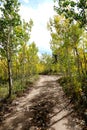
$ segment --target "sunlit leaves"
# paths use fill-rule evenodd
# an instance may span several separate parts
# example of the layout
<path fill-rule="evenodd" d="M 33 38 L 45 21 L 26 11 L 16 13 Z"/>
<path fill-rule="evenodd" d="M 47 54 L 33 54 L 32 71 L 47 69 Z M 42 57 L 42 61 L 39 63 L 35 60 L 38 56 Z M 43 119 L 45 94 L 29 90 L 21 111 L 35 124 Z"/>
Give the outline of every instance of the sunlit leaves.
<path fill-rule="evenodd" d="M 76 1 L 72 0 L 57 0 L 59 1 L 55 0 L 58 2 L 58 6 L 55 6 L 54 9 L 55 9 L 57 13 L 61 15 L 62 14 L 64 14 L 65 17 L 71 20 L 69 21 L 71 22 L 75 21 L 74 20 L 80 23 L 80 27 L 83 27 L 87 25 L 87 18 L 86 14 L 87 4 L 86 0 L 80 0 Z"/>
<path fill-rule="evenodd" d="M 23 73 L 25 77 L 27 71 L 29 67 L 25 67 L 28 66 L 24 64 L 28 64 L 28 57 L 27 53 L 28 49 L 26 44 L 27 44 L 30 38 L 30 35 L 33 24 L 33 20 L 32 22 L 31 18 L 29 22 L 21 21 L 19 14 L 19 8 L 20 4 L 19 4 L 18 0 L 5 0 L 7 1 L 2 0 L 1 2 L 0 11 L 1 9 L 0 26 L 0 57 L 6 60 L 7 64 L 8 79 L 9 87 L 9 96 L 11 96 L 12 86 L 12 78 L 19 78 L 17 77 L 23 78 Z M 4 74 L 4 78 L 6 78 L 5 76 Z M 3 72 L 4 71 L 0 72 L 3 73 Z"/>

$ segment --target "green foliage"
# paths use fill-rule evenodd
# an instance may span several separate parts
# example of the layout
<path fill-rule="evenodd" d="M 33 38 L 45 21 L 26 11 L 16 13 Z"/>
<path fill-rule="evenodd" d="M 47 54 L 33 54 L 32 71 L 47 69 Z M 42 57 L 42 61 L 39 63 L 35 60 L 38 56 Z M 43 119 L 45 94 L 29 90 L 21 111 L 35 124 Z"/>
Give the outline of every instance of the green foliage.
<path fill-rule="evenodd" d="M 86 15 L 87 11 L 87 1 L 85 0 L 80 0 L 76 1 L 70 0 L 56 0 L 55 2 L 59 3 L 58 4 L 58 6 L 54 6 L 54 8 L 59 15 L 64 14 L 65 17 L 71 20 L 70 21 L 70 22 L 74 21 L 74 20 L 78 22 L 79 22 L 81 28 L 82 27 L 83 27 L 87 25 L 87 19 Z"/>
<path fill-rule="evenodd" d="M 38 68 L 37 68 L 39 60 L 38 53 L 38 48 L 37 48 L 35 43 L 34 42 L 28 45 L 30 38 L 31 31 L 33 24 L 32 18 L 31 20 L 30 18 L 29 22 L 25 22 L 23 19 L 23 22 L 20 18 L 19 11 L 20 2 L 19 4 L 18 0 L 5 0 L 7 1 L 1 0 L 0 3 L 0 10 L 1 14 L 0 21 L 0 77 L 1 81 L 0 82 L 0 86 L 5 86 L 5 84 L 9 83 L 8 86 L 10 87 L 6 87 L 6 95 L 7 93 L 9 98 L 13 92 L 14 91 L 21 91 L 26 85 L 26 80 L 28 84 L 28 82 L 29 76 L 34 75 L 36 75 L 38 72 Z M 1 92 L 3 90 L 2 88 Z M 29 81 L 30 83 L 30 80 Z"/>
<path fill-rule="evenodd" d="M 87 111 L 86 110 L 87 106 L 87 33 L 84 28 L 80 28 L 83 27 L 87 28 L 86 27 L 86 21 L 85 12 L 83 12 L 85 9 L 86 5 L 83 7 L 84 4 L 86 4 L 86 1 L 82 0 L 84 1 L 77 1 L 79 2 L 68 0 L 58 0 L 59 4 L 57 8 L 56 6 L 55 9 L 57 13 L 53 18 L 54 19 L 50 19 L 48 25 L 48 29 L 50 30 L 51 38 L 50 44 L 53 55 L 53 56 L 55 67 L 53 67 L 52 71 L 57 70 L 56 72 L 59 74 L 59 72 L 62 76 L 62 78 L 60 78 L 58 82 L 62 85 L 65 92 L 67 96 L 69 96 L 72 102 L 73 101 L 75 103 L 75 107 L 78 108 L 78 107 L 82 108 L 78 109 L 79 113 L 80 114 L 84 115 L 84 111 Z M 77 6 L 79 10 L 80 9 L 82 9 L 77 12 L 76 13 Z M 83 112 L 81 112 L 81 109 L 83 110 Z M 82 3 L 82 2 L 83 2 L 83 6 Z"/>
<path fill-rule="evenodd" d="M 19 79 L 14 80 L 13 85 L 12 91 L 12 95 L 11 99 L 17 98 L 15 97 L 18 96 L 22 96 L 24 92 L 28 89 L 32 89 L 31 88 L 34 83 L 39 77 L 38 75 L 32 75 L 34 76 L 26 77 L 25 78 L 25 79 L 23 83 L 21 82 L 21 78 Z M 8 92 L 8 83 L 6 82 L 2 83 L 0 83 L 0 99 L 5 98 L 7 96 Z"/>
<path fill-rule="evenodd" d="M 45 53 L 44 55 L 43 53 L 40 63 L 43 68 L 43 71 L 40 73 L 45 74 L 51 74 L 52 72 L 52 57 L 48 54 Z"/>
<path fill-rule="evenodd" d="M 4 58 L 6 59 L 7 63 L 8 78 L 9 88 L 9 92 L 8 97 L 12 96 L 11 95 L 13 83 L 12 85 L 12 65 L 11 65 L 13 53 L 15 46 L 16 46 L 17 47 L 16 43 L 14 46 L 14 41 L 13 43 L 14 39 L 13 41 L 15 35 L 14 34 L 14 28 L 19 25 L 20 25 L 21 21 L 20 22 L 20 17 L 18 13 L 19 9 L 19 4 L 18 0 L 8 0 L 6 1 L 2 0 L 1 2 L 0 9 L 1 13 L 0 24 L 1 25 L 0 28 L 1 32 L 0 30 L 0 55 Z"/>
<path fill-rule="evenodd" d="M 6 83 L 4 84 L 0 84 L 0 99 L 1 99 L 7 96 L 8 92 L 8 84 Z"/>

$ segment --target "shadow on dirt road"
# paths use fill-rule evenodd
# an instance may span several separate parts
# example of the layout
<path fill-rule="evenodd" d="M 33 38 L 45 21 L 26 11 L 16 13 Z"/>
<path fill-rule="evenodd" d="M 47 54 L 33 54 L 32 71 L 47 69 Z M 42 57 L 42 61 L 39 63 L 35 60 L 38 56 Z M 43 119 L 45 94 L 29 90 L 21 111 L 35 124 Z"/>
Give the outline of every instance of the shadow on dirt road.
<path fill-rule="evenodd" d="M 28 100 L 19 107 L 20 106 L 20 100 L 22 99 L 19 99 L 19 104 L 17 107 L 18 112 L 13 110 L 13 111 L 6 119 L 1 125 L 0 130 L 81 130 L 79 122 L 77 118 L 76 117 L 76 113 L 73 111 L 72 106 L 72 102 L 67 99 L 58 83 L 57 84 L 58 77 L 54 76 L 41 76 L 39 82 L 38 80 L 38 85 L 34 85 L 33 90 L 29 93 L 32 95 L 32 99 L 31 97 L 28 98 L 24 97 L 25 99 L 23 100 Z M 22 100 L 21 103 L 23 102 Z M 19 111 L 18 109 L 19 108 Z"/>

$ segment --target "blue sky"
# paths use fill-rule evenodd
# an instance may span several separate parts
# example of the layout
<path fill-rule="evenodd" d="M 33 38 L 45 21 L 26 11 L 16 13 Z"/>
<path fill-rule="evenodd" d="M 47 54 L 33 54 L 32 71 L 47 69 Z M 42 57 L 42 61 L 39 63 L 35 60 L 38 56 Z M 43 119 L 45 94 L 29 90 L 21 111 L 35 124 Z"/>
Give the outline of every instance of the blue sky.
<path fill-rule="evenodd" d="M 42 4 L 47 2 L 51 3 L 49 2 L 53 2 L 53 0 L 19 0 L 21 3 L 27 6 L 29 6 L 33 8 L 37 8 L 39 4 Z"/>
<path fill-rule="evenodd" d="M 31 17 L 34 23 L 34 25 L 32 29 L 30 42 L 36 41 L 35 42 L 36 44 L 39 49 L 39 52 L 42 53 L 46 52 L 47 53 L 51 53 L 50 46 L 49 41 L 50 43 L 51 36 L 50 38 L 50 33 L 47 29 L 47 22 L 48 22 L 50 17 L 53 17 L 54 13 L 53 6 L 54 5 L 53 0 L 19 0 L 21 4 L 20 11 L 21 18 L 26 20 L 26 22 L 27 20 L 28 22 Z"/>

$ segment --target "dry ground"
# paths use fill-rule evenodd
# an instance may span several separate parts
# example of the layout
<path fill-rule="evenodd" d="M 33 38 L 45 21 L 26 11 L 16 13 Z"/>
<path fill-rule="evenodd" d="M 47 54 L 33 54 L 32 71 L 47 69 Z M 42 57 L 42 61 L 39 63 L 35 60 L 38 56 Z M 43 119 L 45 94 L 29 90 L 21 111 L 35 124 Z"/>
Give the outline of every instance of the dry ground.
<path fill-rule="evenodd" d="M 81 130 L 78 120 L 75 116 L 77 114 L 73 111 L 72 106 L 72 105 L 69 99 L 67 99 L 61 87 L 60 86 L 57 81 L 59 77 L 55 76 L 40 76 L 39 80 L 33 85 L 32 89 L 28 91 L 25 95 L 25 96 L 18 98 L 15 100 L 13 102 L 11 106 L 12 109 L 11 112 L 5 115 L 5 120 L 1 123 L 0 128 L 0 130 Z"/>

